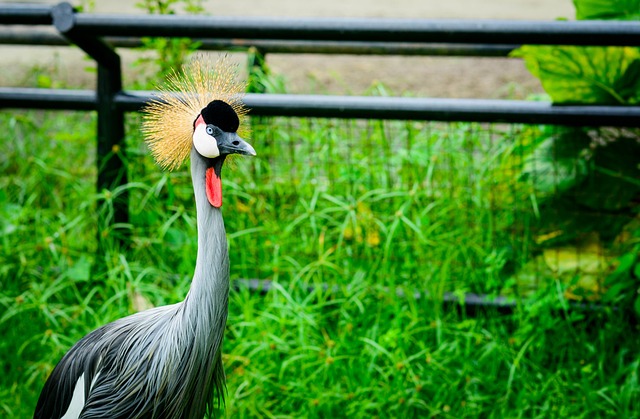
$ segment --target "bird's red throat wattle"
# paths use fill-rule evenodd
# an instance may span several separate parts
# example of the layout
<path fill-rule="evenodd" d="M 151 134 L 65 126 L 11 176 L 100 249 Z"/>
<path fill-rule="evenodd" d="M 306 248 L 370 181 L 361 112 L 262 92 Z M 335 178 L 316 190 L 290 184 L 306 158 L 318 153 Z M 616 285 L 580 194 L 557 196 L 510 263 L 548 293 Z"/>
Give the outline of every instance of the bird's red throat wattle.
<path fill-rule="evenodd" d="M 209 202 L 213 207 L 220 208 L 222 205 L 222 185 L 221 178 L 215 172 L 214 168 L 212 166 L 206 170 L 206 194 Z"/>

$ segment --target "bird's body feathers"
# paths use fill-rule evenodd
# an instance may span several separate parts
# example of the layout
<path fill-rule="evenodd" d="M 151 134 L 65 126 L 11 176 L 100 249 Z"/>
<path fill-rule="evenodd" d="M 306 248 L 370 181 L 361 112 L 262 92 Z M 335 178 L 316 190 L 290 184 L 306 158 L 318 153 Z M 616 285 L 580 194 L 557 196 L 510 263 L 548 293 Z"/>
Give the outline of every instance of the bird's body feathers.
<path fill-rule="evenodd" d="M 207 408 L 216 398 L 223 395 L 224 382 L 217 378 L 224 378 L 220 350 L 222 334 L 213 338 L 219 341 L 211 345 L 202 345 L 197 336 L 208 333 L 195 324 L 186 324 L 183 303 L 151 309 L 110 323 L 85 336 L 66 354 L 56 367 L 47 382 L 42 392 L 48 396 L 40 399 L 35 414 L 35 418 L 62 418 L 66 419 L 87 418 L 199 418 L 203 417 Z M 112 397 L 114 393 L 126 396 L 121 398 Z M 72 408 L 72 398 L 76 408 Z"/>

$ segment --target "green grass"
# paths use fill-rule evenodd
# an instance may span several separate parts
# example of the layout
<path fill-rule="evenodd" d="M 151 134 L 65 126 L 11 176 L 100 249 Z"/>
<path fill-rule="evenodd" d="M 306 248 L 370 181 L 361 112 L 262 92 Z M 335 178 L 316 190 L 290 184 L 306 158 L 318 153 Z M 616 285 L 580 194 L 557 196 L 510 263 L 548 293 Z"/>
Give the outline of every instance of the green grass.
<path fill-rule="evenodd" d="M 244 289 L 232 292 L 224 351 L 228 378 L 227 414 L 231 417 L 633 417 L 640 408 L 640 344 L 637 327 L 623 311 L 605 310 L 595 315 L 567 309 L 566 283 L 543 268 L 529 269 L 540 257 L 535 199 L 526 183 L 517 180 L 520 147 L 538 128 L 487 125 L 274 118 L 254 120 L 251 141 L 260 155 L 253 159 L 238 159 L 224 171 L 225 218 L 231 251 L 232 278 L 272 279 L 274 288 L 265 297 Z M 3 112 L 0 161 L 0 355 L 0 417 L 30 417 L 45 379 L 57 361 L 75 341 L 97 326 L 135 312 L 141 296 L 156 306 L 179 301 L 185 296 L 195 261 L 196 233 L 192 191 L 187 169 L 165 174 L 153 164 L 138 134 L 138 116 L 128 117 L 131 224 L 106 231 L 100 252 L 96 242 L 99 214 L 108 215 L 117 194 L 95 190 L 95 118 L 90 114 L 42 112 Z M 509 316 L 490 310 L 473 316 L 439 301 L 443 292 L 514 295 L 519 307 Z M 120 249 L 115 238 L 122 227 L 131 231 L 132 249 Z M 523 295 L 519 282 L 525 272 L 537 293 Z M 414 291 L 429 292 L 428 297 L 412 298 Z M 405 297 L 397 297 L 395 288 L 405 289 Z M 338 286 L 326 291 L 322 284 Z"/>

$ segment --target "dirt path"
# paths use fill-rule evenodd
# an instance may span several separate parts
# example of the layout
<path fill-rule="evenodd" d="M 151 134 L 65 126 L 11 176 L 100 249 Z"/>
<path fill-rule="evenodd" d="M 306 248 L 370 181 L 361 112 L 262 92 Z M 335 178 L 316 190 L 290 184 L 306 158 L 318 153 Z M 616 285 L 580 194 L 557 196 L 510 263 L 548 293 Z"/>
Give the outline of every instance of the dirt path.
<path fill-rule="evenodd" d="M 514 59 L 411 57 L 386 56 L 285 55 L 272 54 L 267 59 L 276 73 L 284 76 L 289 92 L 301 93 L 361 94 L 378 82 L 384 84 L 394 94 L 405 92 L 418 96 L 453 97 L 518 98 L 541 91 L 539 84 L 526 70 L 522 62 Z M 237 16 L 276 16 L 432 18 L 497 19 L 531 19 L 550 20 L 560 16 L 572 17 L 574 13 L 571 0 L 453 0 L 445 1 L 423 0 L 330 0 L 320 1 L 280 0 L 243 0 L 225 1 L 205 1 L 206 12 L 214 15 Z M 0 46 L 0 85 L 33 84 L 45 74 L 52 74 L 51 79 L 60 80 L 63 85 L 92 85 L 94 76 L 82 69 L 91 65 L 79 51 L 62 48 Z M 144 13 L 131 1 L 118 0 L 114 1 L 96 1 L 95 13 Z M 122 51 L 125 58 L 125 78 L 131 71 L 128 66 L 135 56 L 128 51 Z M 56 4 L 55 0 L 37 2 L 44 4 Z"/>

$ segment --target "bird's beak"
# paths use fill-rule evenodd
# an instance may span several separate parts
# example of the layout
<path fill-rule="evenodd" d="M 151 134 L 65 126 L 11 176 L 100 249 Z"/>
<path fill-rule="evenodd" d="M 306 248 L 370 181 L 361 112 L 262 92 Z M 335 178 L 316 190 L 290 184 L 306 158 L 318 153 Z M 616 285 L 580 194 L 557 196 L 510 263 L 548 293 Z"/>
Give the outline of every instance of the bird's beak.
<path fill-rule="evenodd" d="M 216 135 L 217 145 L 221 155 L 224 154 L 240 154 L 252 156 L 256 156 L 256 152 L 254 148 L 247 142 L 240 137 L 235 133 L 230 133 L 224 132 L 223 135 Z"/>

